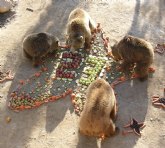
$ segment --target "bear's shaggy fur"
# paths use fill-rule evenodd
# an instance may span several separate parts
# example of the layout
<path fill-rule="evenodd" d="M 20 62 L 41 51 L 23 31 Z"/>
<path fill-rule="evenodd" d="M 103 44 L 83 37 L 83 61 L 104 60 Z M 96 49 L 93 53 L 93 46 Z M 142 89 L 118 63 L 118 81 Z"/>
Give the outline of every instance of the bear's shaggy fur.
<path fill-rule="evenodd" d="M 70 47 L 71 45 L 71 51 L 74 52 L 78 49 L 84 47 L 87 51 L 90 50 L 91 46 L 90 44 L 91 40 L 91 33 L 95 30 L 96 26 L 95 24 L 87 12 L 82 9 L 78 8 L 76 9 L 74 9 L 70 14 L 68 19 L 67 30 L 67 34 L 68 36 L 67 43 Z"/>
<path fill-rule="evenodd" d="M 38 66 L 39 63 L 42 57 L 46 56 L 48 53 L 53 52 L 59 49 L 59 42 L 58 38 L 53 36 L 53 35 L 46 33 L 42 33 L 43 32 L 39 33 L 36 33 L 30 34 L 26 37 L 24 38 L 23 43 L 23 50 L 26 57 L 32 59 L 33 63 L 33 66 Z"/>
<path fill-rule="evenodd" d="M 135 67 L 135 72 L 138 76 L 140 80 L 145 80 L 148 76 L 148 69 L 153 62 L 154 56 L 154 50 L 151 44 L 143 39 L 128 35 L 112 47 L 112 53 L 114 57 L 115 60 L 123 60 L 123 62 L 121 66 L 121 69 L 126 73 L 127 73 L 132 69 Z"/>
<path fill-rule="evenodd" d="M 107 82 L 103 79 L 97 79 L 91 83 L 87 89 L 86 98 L 86 102 L 84 108 L 80 117 L 79 128 L 80 133 L 81 133 L 88 136 L 94 136 L 99 137 L 103 136 L 108 137 L 115 134 L 116 132 L 116 127 L 114 122 L 116 118 L 117 111 L 116 104 L 116 100 L 113 89 L 112 88 L 109 84 L 108 82 Z"/>

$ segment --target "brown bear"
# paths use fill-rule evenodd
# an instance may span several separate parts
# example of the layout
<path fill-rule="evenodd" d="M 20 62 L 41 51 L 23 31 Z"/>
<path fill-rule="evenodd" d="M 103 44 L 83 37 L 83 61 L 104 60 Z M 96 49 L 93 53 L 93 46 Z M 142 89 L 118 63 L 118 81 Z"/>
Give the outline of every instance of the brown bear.
<path fill-rule="evenodd" d="M 46 56 L 47 54 L 58 50 L 59 48 L 59 42 L 58 38 L 53 36 L 54 35 L 52 35 L 48 33 L 43 32 L 39 33 L 36 33 L 30 34 L 26 37 L 24 38 L 23 43 L 23 49 L 24 53 L 27 58 L 31 58 L 33 62 L 33 66 L 38 66 L 42 57 Z"/>
<path fill-rule="evenodd" d="M 67 40 L 67 44 L 69 45 L 72 52 L 75 52 L 77 49 L 82 48 L 84 47 L 88 52 L 92 46 L 90 45 L 92 36 L 91 33 L 95 30 L 96 26 L 95 24 L 87 12 L 82 9 L 78 8 L 76 9 L 74 9 L 70 14 L 68 19 L 67 30 L 68 39 Z"/>
<path fill-rule="evenodd" d="M 117 111 L 116 100 L 114 92 L 110 84 L 103 79 L 97 79 L 91 83 L 87 89 L 86 96 L 86 102 L 83 110 L 80 116 L 79 129 L 80 133 L 81 133 L 88 136 L 94 136 L 100 138 L 103 136 L 106 137 L 108 137 L 115 134 L 117 130 L 117 127 L 116 127 L 114 122 L 116 118 Z"/>
<path fill-rule="evenodd" d="M 112 55 L 113 55 L 115 60 L 122 60 L 121 68 L 127 75 L 133 68 L 141 81 L 145 80 L 148 76 L 148 70 L 150 66 L 153 62 L 154 56 L 154 50 L 151 44 L 145 40 L 140 38 L 129 35 L 127 35 L 116 44 L 112 47 Z"/>

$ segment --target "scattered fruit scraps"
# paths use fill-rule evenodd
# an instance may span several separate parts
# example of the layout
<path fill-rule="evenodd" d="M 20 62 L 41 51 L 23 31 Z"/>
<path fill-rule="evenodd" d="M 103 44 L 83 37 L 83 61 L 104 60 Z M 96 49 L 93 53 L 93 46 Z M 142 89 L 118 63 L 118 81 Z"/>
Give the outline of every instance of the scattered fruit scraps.
<path fill-rule="evenodd" d="M 165 44 L 157 44 L 155 48 L 155 52 L 159 52 L 157 53 L 162 54 L 165 52 Z"/>
<path fill-rule="evenodd" d="M 4 72 L 0 71 L 0 83 L 1 83 L 8 80 L 13 80 L 14 77 L 13 76 L 10 70 L 6 72 Z"/>

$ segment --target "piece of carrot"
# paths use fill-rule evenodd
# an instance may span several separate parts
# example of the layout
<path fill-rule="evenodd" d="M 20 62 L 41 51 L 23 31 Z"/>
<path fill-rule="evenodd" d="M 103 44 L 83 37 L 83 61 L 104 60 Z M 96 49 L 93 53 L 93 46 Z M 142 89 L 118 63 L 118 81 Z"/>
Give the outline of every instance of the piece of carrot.
<path fill-rule="evenodd" d="M 132 78 L 138 78 L 140 76 L 138 74 L 134 73 L 133 75 L 132 73 Z"/>
<path fill-rule="evenodd" d="M 108 73 L 111 69 L 110 66 L 108 66 L 105 68 Z"/>
<path fill-rule="evenodd" d="M 56 98 L 59 99 L 63 97 L 61 95 L 57 95 Z"/>
<path fill-rule="evenodd" d="M 69 88 L 67 91 L 70 93 L 74 92 L 73 91 L 72 88 Z"/>
<path fill-rule="evenodd" d="M 39 72 L 35 73 L 36 78 L 37 77 L 40 77 L 41 74 L 42 73 Z"/>
<path fill-rule="evenodd" d="M 42 67 L 41 69 L 43 72 L 48 71 L 48 68 L 46 67 Z"/>
<path fill-rule="evenodd" d="M 19 106 L 19 108 L 20 110 L 24 110 L 26 108 L 24 107 L 26 106 L 23 105 Z"/>
<path fill-rule="evenodd" d="M 22 85 L 25 83 L 24 80 L 19 80 L 19 83 Z"/>
<path fill-rule="evenodd" d="M 51 96 L 51 100 L 57 100 L 58 99 L 57 96 Z"/>
<path fill-rule="evenodd" d="M 125 77 L 123 76 L 119 78 L 119 81 L 125 81 Z"/>
<path fill-rule="evenodd" d="M 71 97 L 72 100 L 75 99 L 76 95 L 73 93 L 72 92 Z"/>
<path fill-rule="evenodd" d="M 31 109 L 31 106 L 25 106 L 25 109 Z"/>
<path fill-rule="evenodd" d="M 42 103 L 37 101 L 36 100 L 35 105 L 36 107 L 40 106 Z"/>
<path fill-rule="evenodd" d="M 151 67 L 149 67 L 148 71 L 151 72 L 155 72 L 155 69 Z"/>

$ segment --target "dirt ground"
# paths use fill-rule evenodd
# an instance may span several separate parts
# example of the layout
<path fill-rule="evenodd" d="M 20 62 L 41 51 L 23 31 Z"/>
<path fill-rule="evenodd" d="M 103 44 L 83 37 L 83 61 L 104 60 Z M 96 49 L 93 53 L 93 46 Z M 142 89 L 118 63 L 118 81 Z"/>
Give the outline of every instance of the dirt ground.
<path fill-rule="evenodd" d="M 3 71 L 11 69 L 14 74 L 14 81 L 8 81 L 0 84 L 0 148 L 93 148 L 97 147 L 97 142 L 95 138 L 89 138 L 78 134 L 78 117 L 73 111 L 73 107 L 69 98 L 46 104 L 36 109 L 16 113 L 7 108 L 7 102 L 9 98 L 9 93 L 15 86 L 15 82 L 18 80 L 26 77 L 38 70 L 31 67 L 31 63 L 22 55 L 22 39 L 28 34 L 34 32 L 47 31 L 59 37 L 61 41 L 65 41 L 65 32 L 67 19 L 70 12 L 75 8 L 80 7 L 85 9 L 95 21 L 101 23 L 106 34 L 106 35 L 110 37 L 110 44 L 113 45 L 116 40 L 120 40 L 125 34 L 132 34 L 152 42 L 153 45 L 165 42 L 165 18 L 163 14 L 165 14 L 165 0 L 102 0 L 98 1 L 94 0 L 25 0 L 19 2 L 15 9 L 14 13 L 15 17 L 1 28 L 0 29 L 0 52 L 1 56 L 0 61 L 0 69 Z M 156 70 L 153 77 L 144 82 L 140 82 L 137 80 L 128 81 L 117 86 L 116 90 L 118 95 L 119 109 L 118 116 L 116 124 L 122 132 L 124 125 L 128 123 L 131 117 L 135 117 L 137 120 L 145 122 L 146 126 L 142 131 L 142 135 L 141 137 L 131 134 L 124 136 L 120 132 L 118 135 L 103 141 L 101 147 L 104 148 L 133 148 L 163 148 L 165 144 L 165 113 L 163 109 L 153 107 L 151 101 L 151 96 L 155 94 L 164 95 L 165 81 L 165 54 L 155 54 L 154 66 Z M 10 117 L 12 122 L 6 123 L 6 117 Z M 34 10 L 33 12 L 25 9 L 30 8 Z"/>

